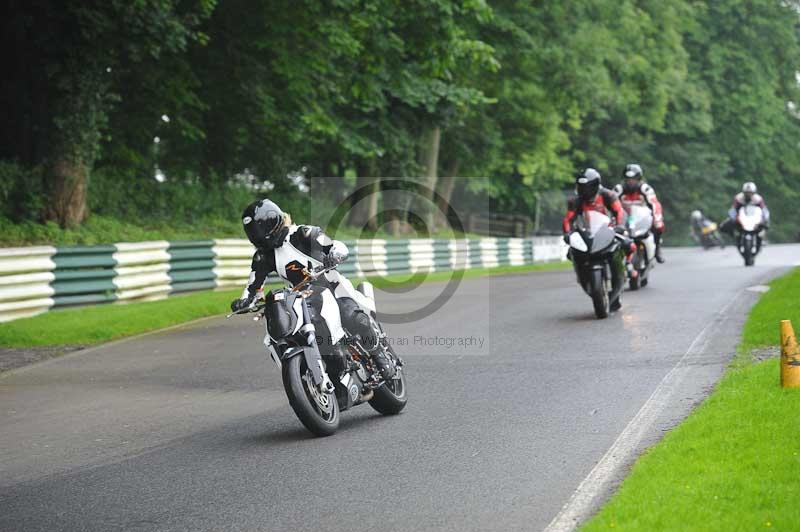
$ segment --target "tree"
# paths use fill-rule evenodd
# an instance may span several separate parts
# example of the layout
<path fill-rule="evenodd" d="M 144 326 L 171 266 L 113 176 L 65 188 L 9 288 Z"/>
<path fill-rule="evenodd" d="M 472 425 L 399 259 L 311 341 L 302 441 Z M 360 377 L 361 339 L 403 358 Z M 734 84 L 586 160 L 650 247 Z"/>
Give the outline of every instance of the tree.
<path fill-rule="evenodd" d="M 21 68 L 15 73 L 35 89 L 28 97 L 29 107 L 41 109 L 24 117 L 30 125 L 26 142 L 37 146 L 36 152 L 28 152 L 30 164 L 44 164 L 48 170 L 46 180 L 51 194 L 45 216 L 58 221 L 64 227 L 80 223 L 87 216 L 86 197 L 90 173 L 99 155 L 101 140 L 108 132 L 109 114 L 120 98 L 120 80 L 130 68 L 143 60 L 184 50 L 189 41 L 203 37 L 194 31 L 199 21 L 210 13 L 214 5 L 213 0 L 201 0 L 195 3 L 160 0 L 133 2 L 114 0 L 73 3 L 39 0 L 15 3 L 5 23 L 19 49 L 23 49 L 27 60 L 40 68 Z"/>

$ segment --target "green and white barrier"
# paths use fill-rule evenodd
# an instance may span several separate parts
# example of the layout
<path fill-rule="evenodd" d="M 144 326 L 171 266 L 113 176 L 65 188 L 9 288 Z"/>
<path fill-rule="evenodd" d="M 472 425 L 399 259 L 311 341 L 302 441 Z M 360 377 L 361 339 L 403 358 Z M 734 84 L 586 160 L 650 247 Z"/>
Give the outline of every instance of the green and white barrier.
<path fill-rule="evenodd" d="M 0 249 L 0 322 L 36 315 L 54 308 L 90 304 L 155 300 L 177 293 L 207 289 L 243 287 L 248 280 L 254 247 L 248 241 L 241 239 L 219 239 L 215 240 L 175 242 L 160 241 L 92 246 L 51 247 L 47 246 Z M 383 276 L 395 273 L 448 271 L 474 268 L 529 264 L 564 259 L 566 248 L 559 237 L 540 237 L 532 239 L 495 238 L 452 240 L 421 239 L 405 240 L 362 240 L 346 242 L 351 252 L 350 259 L 339 268 L 348 277 Z"/>
<path fill-rule="evenodd" d="M 37 314 L 47 311 L 54 305 L 54 290 L 51 284 L 55 278 L 54 272 L 56 265 L 52 258 L 56 252 L 56 248 L 43 246 L 39 247 L 0 249 L 0 321 L 7 321 Z"/>

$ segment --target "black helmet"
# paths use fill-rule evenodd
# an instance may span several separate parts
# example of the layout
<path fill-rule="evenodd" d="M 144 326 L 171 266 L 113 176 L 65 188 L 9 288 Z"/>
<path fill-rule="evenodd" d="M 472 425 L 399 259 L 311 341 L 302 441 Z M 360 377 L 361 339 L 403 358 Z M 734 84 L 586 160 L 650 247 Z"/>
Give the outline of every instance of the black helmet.
<path fill-rule="evenodd" d="M 623 191 L 626 193 L 633 193 L 638 191 L 641 185 L 641 182 L 643 178 L 643 172 L 639 164 L 628 164 L 623 173 Z"/>
<path fill-rule="evenodd" d="M 601 176 L 599 172 L 592 168 L 587 168 L 578 175 L 576 179 L 576 192 L 581 200 L 586 201 L 593 199 L 599 191 L 601 183 Z"/>
<path fill-rule="evenodd" d="M 275 203 L 267 199 L 263 199 L 252 203 L 245 209 L 242 215 L 242 220 L 245 232 L 252 244 L 258 248 L 270 248 L 279 247 L 283 236 L 282 231 L 285 226 L 285 215 Z"/>

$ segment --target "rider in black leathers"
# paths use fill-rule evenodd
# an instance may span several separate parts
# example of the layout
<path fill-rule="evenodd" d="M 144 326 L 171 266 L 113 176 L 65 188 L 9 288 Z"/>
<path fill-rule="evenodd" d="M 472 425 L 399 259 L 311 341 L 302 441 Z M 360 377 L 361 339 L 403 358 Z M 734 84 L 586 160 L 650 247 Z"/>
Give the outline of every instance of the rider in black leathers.
<path fill-rule="evenodd" d="M 331 268 L 345 261 L 349 253 L 346 244 L 331 239 L 318 227 L 287 224 L 287 217 L 276 204 L 267 199 L 251 203 L 243 213 L 242 218 L 244 229 L 250 241 L 256 248 L 252 261 L 250 278 L 241 297 L 231 302 L 231 310 L 236 311 L 247 308 L 255 301 L 269 274 L 274 272 L 293 286 L 304 280 L 303 270 L 320 267 Z M 342 325 L 350 332 L 360 337 L 363 345 L 370 353 L 385 379 L 392 378 L 393 367 L 379 348 L 378 334 L 372 318 L 368 313 L 370 303 L 361 293 L 354 289 L 350 281 L 337 271 L 330 271 L 314 283 L 333 293 L 339 306 Z"/>

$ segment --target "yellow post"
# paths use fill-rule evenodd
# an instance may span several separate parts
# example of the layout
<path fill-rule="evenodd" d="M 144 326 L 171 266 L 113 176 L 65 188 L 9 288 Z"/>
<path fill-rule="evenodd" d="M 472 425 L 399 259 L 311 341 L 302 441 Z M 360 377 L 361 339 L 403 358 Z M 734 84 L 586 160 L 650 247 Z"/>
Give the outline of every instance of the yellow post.
<path fill-rule="evenodd" d="M 781 386 L 785 388 L 800 388 L 800 346 L 798 346 L 796 338 L 791 322 L 788 320 L 781 320 Z"/>

